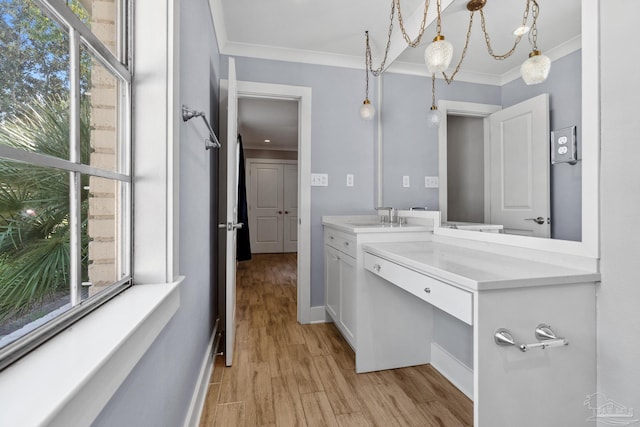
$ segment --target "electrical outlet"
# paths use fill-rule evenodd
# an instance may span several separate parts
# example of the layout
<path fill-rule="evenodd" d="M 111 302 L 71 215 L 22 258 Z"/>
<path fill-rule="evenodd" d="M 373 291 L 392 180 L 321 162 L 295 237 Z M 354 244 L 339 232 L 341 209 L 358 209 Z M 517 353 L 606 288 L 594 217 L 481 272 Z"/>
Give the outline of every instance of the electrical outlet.
<path fill-rule="evenodd" d="M 347 174 L 346 177 L 346 186 L 349 187 L 353 187 L 354 185 L 354 175 L 352 174 Z"/>
<path fill-rule="evenodd" d="M 408 176 L 403 176 L 403 187 L 405 188 L 409 188 L 410 186 L 410 177 Z"/>
<path fill-rule="evenodd" d="M 312 173 L 311 176 L 311 186 L 328 186 L 328 174 L 320 174 Z"/>
<path fill-rule="evenodd" d="M 439 188 L 439 177 L 435 176 L 425 176 L 425 188 Z"/>

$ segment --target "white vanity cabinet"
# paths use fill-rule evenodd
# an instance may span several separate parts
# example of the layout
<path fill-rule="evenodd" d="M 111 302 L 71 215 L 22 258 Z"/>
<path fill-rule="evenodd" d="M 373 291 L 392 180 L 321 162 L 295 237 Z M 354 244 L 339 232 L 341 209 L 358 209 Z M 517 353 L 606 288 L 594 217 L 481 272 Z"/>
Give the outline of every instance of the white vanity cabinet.
<path fill-rule="evenodd" d="M 390 348 L 386 343 L 389 336 L 401 335 L 406 338 L 402 343 L 412 347 L 415 337 L 394 329 L 385 319 L 392 315 L 404 320 L 405 330 L 415 329 L 415 324 L 426 323 L 430 314 L 420 310 L 408 310 L 407 314 L 401 311 L 406 305 L 413 306 L 417 303 L 398 289 L 385 289 L 375 291 L 368 287 L 365 274 L 363 245 L 376 242 L 415 241 L 428 240 L 432 237 L 433 219 L 429 218 L 418 219 L 407 224 L 380 224 L 377 217 L 330 216 L 323 218 L 324 234 L 324 286 L 325 308 L 327 313 L 356 354 L 356 373 L 424 363 L 426 346 L 422 345 L 409 352 L 401 346 Z M 387 304 L 385 310 L 372 310 L 381 303 Z M 429 329 L 421 330 L 421 336 L 431 333 Z"/>
<path fill-rule="evenodd" d="M 355 320 L 356 268 L 356 241 L 355 236 L 350 236 L 331 229 L 325 231 L 324 259 L 325 295 L 325 304 L 327 312 L 350 345 L 355 349 Z"/>
<path fill-rule="evenodd" d="M 404 243 L 376 243 L 363 246 L 367 286 L 378 293 L 393 288 L 422 303 L 422 307 L 405 305 L 403 311 L 420 310 L 426 313 L 433 311 L 433 318 L 416 325 L 414 329 L 432 327 L 434 333 L 428 336 L 414 335 L 414 339 L 429 347 L 425 363 L 430 363 L 474 401 L 474 427 L 493 427 L 584 426 L 589 424 L 584 404 L 596 391 L 595 318 L 595 296 L 599 273 L 569 268 L 563 265 L 532 261 L 537 255 L 532 252 L 521 258 L 439 242 L 435 238 L 428 242 Z M 471 366 L 464 366 L 446 348 L 456 349 L 456 340 L 464 338 L 454 332 L 470 328 L 473 332 L 468 336 Z M 386 345 L 415 352 L 416 344 L 409 348 L 398 336 L 391 336 Z M 538 330 L 547 326 L 558 338 L 535 334 Z M 399 332 L 404 329 L 404 320 L 396 320 L 395 314 L 391 321 Z M 386 305 L 373 298 L 373 311 L 385 310 Z M 508 341 L 495 340 L 506 332 L 510 335 Z M 447 334 L 438 334 L 439 327 L 447 328 Z"/>

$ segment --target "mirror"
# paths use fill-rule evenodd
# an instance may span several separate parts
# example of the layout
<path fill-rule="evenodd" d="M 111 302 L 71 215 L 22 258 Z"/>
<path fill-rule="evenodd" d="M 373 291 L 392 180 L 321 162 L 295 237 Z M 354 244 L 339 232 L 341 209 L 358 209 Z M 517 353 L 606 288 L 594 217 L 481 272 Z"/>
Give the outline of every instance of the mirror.
<path fill-rule="evenodd" d="M 550 165 L 551 239 L 542 239 L 504 234 L 474 233 L 467 230 L 442 228 L 437 230 L 437 234 L 451 235 L 475 240 L 494 241 L 525 247 L 533 247 L 597 258 L 598 142 L 599 100 L 597 90 L 599 84 L 598 65 L 598 29 L 597 0 L 574 1 L 573 19 L 581 16 L 582 27 L 581 48 L 564 55 L 553 62 L 548 81 L 540 85 L 526 87 L 519 76 L 503 85 L 495 85 L 458 81 L 449 86 L 439 78 L 436 82 L 436 99 L 440 100 L 439 109 L 449 113 L 448 117 L 469 116 L 482 117 L 490 113 L 469 113 L 458 107 L 467 104 L 481 104 L 487 106 L 512 105 L 543 92 L 550 93 L 550 131 L 572 126 L 577 126 L 578 154 L 579 161 L 576 165 L 564 164 Z M 448 206 L 440 206 L 441 195 L 447 193 L 447 179 L 439 174 L 441 158 L 437 141 L 442 130 L 431 129 L 426 126 L 426 105 L 431 95 L 431 79 L 386 72 L 377 81 L 377 90 L 380 95 L 379 107 L 381 123 L 378 129 L 377 189 L 379 205 L 390 205 L 400 207 L 426 207 L 430 210 L 440 209 L 444 214 Z M 440 176 L 441 189 L 427 188 L 422 180 L 431 176 Z M 566 2 L 554 2 L 541 5 L 540 23 L 544 14 L 553 14 L 554 3 Z M 405 176 L 418 181 L 405 187 Z M 542 48 L 543 31 L 541 25 L 539 39 Z M 524 39 L 519 49 L 528 50 Z M 488 56 L 485 49 L 478 53 Z M 487 11 L 487 21 L 492 17 Z M 549 53 L 554 50 L 545 47 Z M 558 87 L 565 92 L 558 93 Z"/>

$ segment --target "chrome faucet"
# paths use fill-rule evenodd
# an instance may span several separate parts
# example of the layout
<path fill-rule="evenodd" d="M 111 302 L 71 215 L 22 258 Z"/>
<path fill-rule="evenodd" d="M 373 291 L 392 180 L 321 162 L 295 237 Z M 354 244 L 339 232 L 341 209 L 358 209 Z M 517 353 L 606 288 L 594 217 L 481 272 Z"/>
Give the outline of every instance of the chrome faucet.
<path fill-rule="evenodd" d="M 388 216 L 387 216 L 389 224 L 393 224 L 397 222 L 397 210 L 393 207 L 377 207 L 376 210 L 378 211 L 383 210 L 387 210 L 388 212 Z"/>

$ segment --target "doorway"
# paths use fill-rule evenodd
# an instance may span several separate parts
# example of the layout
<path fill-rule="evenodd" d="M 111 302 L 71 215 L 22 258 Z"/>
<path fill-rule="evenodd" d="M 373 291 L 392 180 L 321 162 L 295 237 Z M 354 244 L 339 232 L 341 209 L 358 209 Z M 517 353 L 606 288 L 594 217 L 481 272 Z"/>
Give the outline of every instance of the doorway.
<path fill-rule="evenodd" d="M 297 320 L 303 324 L 310 323 L 324 318 L 324 314 L 311 309 L 310 301 L 310 264 L 311 246 L 310 242 L 311 234 L 310 221 L 311 217 L 310 208 L 311 143 L 311 88 L 306 87 L 241 81 L 237 81 L 238 99 L 286 100 L 295 101 L 297 106 L 297 206 L 298 210 L 297 218 Z"/>
<path fill-rule="evenodd" d="M 547 94 L 543 94 L 505 108 L 494 105 L 440 101 L 439 106 L 443 116 L 439 131 L 439 174 L 440 182 L 439 203 L 443 224 L 451 221 L 501 225 L 503 233 L 543 237 L 550 237 L 549 156 L 548 132 L 549 128 L 549 106 Z"/>

